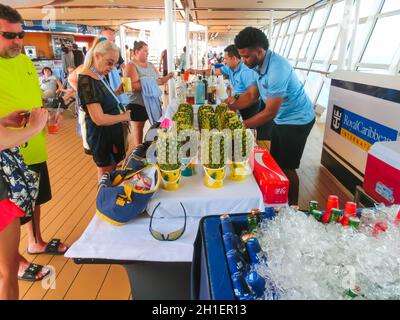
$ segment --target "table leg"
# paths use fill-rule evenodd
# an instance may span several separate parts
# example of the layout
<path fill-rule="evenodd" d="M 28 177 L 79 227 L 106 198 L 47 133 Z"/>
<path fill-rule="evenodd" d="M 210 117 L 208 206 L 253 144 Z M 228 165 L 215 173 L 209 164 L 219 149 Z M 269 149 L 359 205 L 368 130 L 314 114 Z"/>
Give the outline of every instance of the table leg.
<path fill-rule="evenodd" d="M 190 284 L 191 276 L 191 262 L 138 262 L 136 263 L 124 265 L 128 275 L 131 287 L 132 297 L 135 300 L 190 300 L 191 296 Z"/>

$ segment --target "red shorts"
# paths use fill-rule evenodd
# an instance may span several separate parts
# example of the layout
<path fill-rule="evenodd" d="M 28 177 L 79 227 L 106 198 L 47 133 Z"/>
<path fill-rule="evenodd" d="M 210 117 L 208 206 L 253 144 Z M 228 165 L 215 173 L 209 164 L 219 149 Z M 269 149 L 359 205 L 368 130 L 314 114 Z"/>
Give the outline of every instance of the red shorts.
<path fill-rule="evenodd" d="M 19 209 L 15 204 L 8 199 L 4 199 L 0 201 L 0 232 L 1 232 L 7 228 L 16 218 L 20 218 L 24 216 L 24 212 Z"/>

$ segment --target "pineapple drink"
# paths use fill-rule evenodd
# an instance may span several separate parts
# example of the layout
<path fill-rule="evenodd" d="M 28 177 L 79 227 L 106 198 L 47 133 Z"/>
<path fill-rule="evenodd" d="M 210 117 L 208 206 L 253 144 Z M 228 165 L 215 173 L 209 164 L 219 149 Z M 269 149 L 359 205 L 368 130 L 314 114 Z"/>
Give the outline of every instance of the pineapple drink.
<path fill-rule="evenodd" d="M 158 132 L 158 139 L 156 144 L 157 160 L 158 164 L 160 168 L 162 179 L 162 185 L 163 189 L 171 191 L 177 190 L 179 188 L 180 180 L 180 164 L 178 158 L 178 151 L 179 145 L 176 132 L 172 130 L 166 129 L 159 129 Z"/>
<path fill-rule="evenodd" d="M 202 121 L 204 120 L 205 116 L 205 112 L 210 112 L 214 113 L 214 110 L 212 106 L 210 105 L 202 105 L 198 110 L 198 123 L 200 130 L 202 127 Z"/>
<path fill-rule="evenodd" d="M 197 134 L 192 125 L 182 124 L 178 124 L 177 128 L 178 134 L 178 139 L 183 148 L 179 152 L 178 156 L 181 164 L 181 175 L 187 177 L 193 176 L 195 173 L 195 162 L 197 155 L 198 148 L 197 141 Z M 190 148 L 186 150 L 185 148 L 188 143 Z M 194 145 L 191 143 L 195 143 Z"/>
<path fill-rule="evenodd" d="M 226 141 L 230 142 L 228 137 L 225 133 L 221 132 L 210 132 L 209 137 L 202 141 L 202 156 L 204 165 L 205 175 L 205 183 L 207 187 L 215 189 L 223 187 L 223 182 L 226 173 L 225 168 L 225 159 L 227 154 L 226 147 Z"/>
<path fill-rule="evenodd" d="M 254 144 L 254 139 L 252 134 L 249 129 L 235 129 L 233 132 L 233 157 L 232 162 L 230 165 L 230 179 L 236 181 L 241 181 L 246 179 L 251 173 L 251 171 L 248 160 L 252 149 Z"/>
<path fill-rule="evenodd" d="M 131 93 L 132 91 L 132 87 L 131 78 L 129 77 L 122 77 L 121 79 L 123 86 L 124 93 Z"/>

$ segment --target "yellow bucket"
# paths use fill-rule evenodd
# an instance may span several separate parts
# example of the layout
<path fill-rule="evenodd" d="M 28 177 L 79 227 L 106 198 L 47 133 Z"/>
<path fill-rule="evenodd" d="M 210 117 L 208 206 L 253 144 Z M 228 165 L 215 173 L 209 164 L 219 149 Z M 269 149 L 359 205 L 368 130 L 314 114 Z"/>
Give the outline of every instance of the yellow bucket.
<path fill-rule="evenodd" d="M 226 173 L 226 169 L 225 166 L 221 168 L 215 169 L 208 168 L 204 166 L 205 174 L 205 183 L 207 187 L 215 189 L 220 188 L 223 186 L 223 181 L 225 177 Z"/>
<path fill-rule="evenodd" d="M 249 175 L 251 171 L 250 170 L 250 169 L 248 161 L 243 161 L 245 162 L 232 162 L 232 164 L 230 164 L 230 179 L 236 181 L 242 181 L 246 179 Z"/>
<path fill-rule="evenodd" d="M 179 169 L 173 170 L 164 170 L 160 169 L 162 180 L 162 188 L 169 191 L 174 191 L 178 189 L 179 187 L 181 174 L 180 167 Z"/>

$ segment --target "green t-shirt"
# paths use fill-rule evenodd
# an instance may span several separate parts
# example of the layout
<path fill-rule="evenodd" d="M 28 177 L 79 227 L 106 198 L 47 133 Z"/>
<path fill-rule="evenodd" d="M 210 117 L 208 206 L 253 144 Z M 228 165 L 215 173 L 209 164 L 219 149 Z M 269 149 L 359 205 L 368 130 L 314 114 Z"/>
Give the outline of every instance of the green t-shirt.
<path fill-rule="evenodd" d="M 0 57 L 0 117 L 21 109 L 31 110 L 35 107 L 42 107 L 42 92 L 40 88 L 38 76 L 33 63 L 26 55 L 20 54 L 18 57 L 8 59 Z M 27 164 L 35 164 L 47 161 L 47 150 L 45 134 L 45 129 L 29 141 L 26 147 L 21 147 L 21 152 Z"/>

